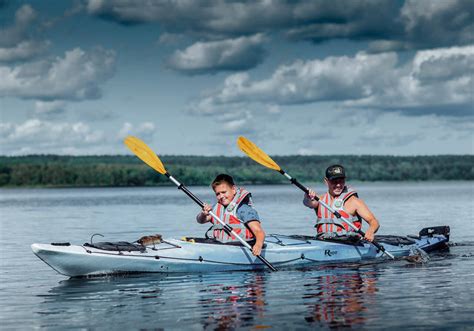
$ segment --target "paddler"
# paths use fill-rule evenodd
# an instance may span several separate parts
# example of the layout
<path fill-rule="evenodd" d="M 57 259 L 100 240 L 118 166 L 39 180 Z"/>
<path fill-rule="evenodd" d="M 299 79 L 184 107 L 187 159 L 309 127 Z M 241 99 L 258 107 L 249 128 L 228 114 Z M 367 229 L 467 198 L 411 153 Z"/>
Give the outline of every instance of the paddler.
<path fill-rule="evenodd" d="M 220 242 L 226 243 L 235 242 L 239 242 L 234 236 L 226 233 L 221 224 L 213 219 L 209 212 L 211 211 L 234 230 L 241 238 L 253 244 L 252 251 L 254 255 L 260 255 L 264 241 L 265 235 L 264 231 L 261 226 L 259 216 L 257 212 L 253 207 L 251 197 L 251 193 L 242 188 L 236 186 L 232 177 L 226 174 L 219 174 L 213 181 L 211 185 L 216 196 L 217 203 L 212 208 L 209 204 L 205 204 L 202 210 L 196 217 L 198 223 L 212 222 L 213 224 L 206 234 L 206 237 L 210 237 Z M 207 235 L 210 231 L 211 235 Z"/>
<path fill-rule="evenodd" d="M 379 222 L 364 202 L 358 196 L 356 191 L 345 183 L 346 176 L 344 167 L 340 165 L 336 164 L 330 166 L 326 169 L 324 181 L 328 187 L 328 191 L 324 194 L 319 196 L 319 199 L 324 202 L 334 210 L 336 210 L 344 217 L 353 223 L 359 230 L 362 225 L 362 220 L 364 220 L 369 224 L 369 228 L 365 233 L 364 239 L 370 242 L 374 240 L 374 235 L 379 228 Z M 331 238 L 357 234 L 354 230 L 344 222 L 337 219 L 335 215 L 328 210 L 315 199 L 316 195 L 315 191 L 309 189 L 309 194 L 305 194 L 303 201 L 304 205 L 315 210 L 317 218 L 316 223 L 317 236 L 321 238 Z"/>

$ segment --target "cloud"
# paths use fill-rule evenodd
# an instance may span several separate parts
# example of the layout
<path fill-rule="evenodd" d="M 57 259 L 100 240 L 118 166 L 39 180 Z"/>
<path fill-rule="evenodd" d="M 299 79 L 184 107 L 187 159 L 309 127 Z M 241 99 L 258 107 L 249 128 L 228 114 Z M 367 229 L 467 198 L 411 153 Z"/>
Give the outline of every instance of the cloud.
<path fill-rule="evenodd" d="M 63 122 L 57 123 L 35 119 L 31 119 L 19 124 L 7 123 L 0 123 L 0 142 L 2 146 L 2 154 L 8 154 L 13 155 L 33 153 L 51 153 L 60 154 L 67 153 L 72 148 L 94 146 L 102 143 L 105 139 L 103 132 L 99 130 L 94 130 L 88 125 L 82 122 L 70 123 Z"/>
<path fill-rule="evenodd" d="M 406 71 L 398 70 L 400 74 L 397 79 L 378 92 L 371 95 L 367 98 L 348 102 L 348 105 L 363 107 L 371 107 L 380 109 L 399 110 L 407 114 L 417 115 L 422 114 L 436 114 L 450 116 L 473 116 L 472 91 L 474 84 L 474 46 L 465 46 L 430 50 L 417 52 L 412 62 L 407 65 Z M 393 72 L 397 72 L 397 68 L 393 68 Z"/>
<path fill-rule="evenodd" d="M 401 66 L 396 53 L 371 54 L 359 53 L 352 57 L 345 56 L 331 57 L 321 60 L 299 61 L 278 67 L 268 79 L 252 81 L 247 73 L 241 73 L 228 76 L 221 87 L 191 104 L 190 109 L 197 114 L 209 114 L 218 113 L 229 106 L 257 103 L 268 105 L 292 105 L 330 101 L 335 102 L 344 102 L 344 106 L 403 111 L 412 114 L 424 114 L 435 113 L 448 116 L 459 115 L 463 116 L 472 115 L 472 92 L 474 67 L 474 46 L 467 46 L 416 52 L 414 59 Z"/>
<path fill-rule="evenodd" d="M 40 101 L 36 101 L 35 104 L 35 112 L 38 114 L 48 114 L 59 113 L 63 112 L 67 104 L 63 101 L 52 101 L 48 102 Z"/>
<path fill-rule="evenodd" d="M 126 136 L 130 135 L 139 136 L 141 139 L 150 140 L 152 139 L 155 132 L 155 125 L 151 122 L 143 122 L 136 126 L 128 122 L 125 122 L 119 132 L 117 137 L 121 142 Z"/>
<path fill-rule="evenodd" d="M 6 62 L 25 61 L 45 52 L 50 47 L 50 42 L 42 40 L 34 40 L 32 36 L 33 25 L 37 19 L 37 12 L 29 5 L 24 5 L 15 12 L 15 20 L 13 25 L 0 30 L 0 62 Z"/>
<path fill-rule="evenodd" d="M 401 27 L 396 19 L 399 11 L 399 5 L 393 1 L 375 1 L 358 0 L 354 1 L 313 1 L 311 2 L 301 1 L 293 6 L 292 17 L 292 25 L 287 27 L 284 32 L 290 40 L 303 40 L 312 41 L 318 43 L 333 39 L 371 40 L 390 37 L 398 34 Z"/>
<path fill-rule="evenodd" d="M 125 123 L 117 136 L 108 135 L 102 130 L 93 128 L 91 125 L 80 121 L 76 122 L 56 122 L 38 119 L 29 119 L 22 123 L 0 122 L 0 139 L 1 153 L 4 155 L 19 155 L 44 153 L 59 154 L 101 154 L 108 153 L 112 150 L 119 152 L 123 152 L 123 144 L 117 143 L 117 139 L 121 142 L 126 135 L 131 134 L 136 135 L 145 140 L 152 140 L 155 129 L 155 124 L 148 122 L 144 122 L 135 126 L 129 123 Z"/>
<path fill-rule="evenodd" d="M 262 45 L 264 38 L 262 34 L 258 34 L 253 36 L 206 42 L 198 42 L 190 46 L 183 51 L 177 50 L 169 60 L 168 65 L 172 68 L 185 74 L 194 75 L 192 74 L 213 73 L 224 70 L 229 71 L 247 70 L 256 66 L 262 62 L 265 55 Z"/>
<path fill-rule="evenodd" d="M 404 4 L 400 12 L 400 19 L 403 23 L 405 33 L 404 38 L 408 43 L 416 44 L 419 48 L 440 47 L 455 45 L 465 45 L 474 42 L 474 7 L 471 0 L 466 0 L 434 1 L 428 0 L 408 0 Z"/>
<path fill-rule="evenodd" d="M 0 47 L 9 47 L 13 46 L 27 38 L 28 31 L 31 25 L 36 19 L 37 15 L 34 9 L 29 5 L 24 5 L 16 11 L 15 16 L 15 21 L 13 25 L 4 29 L 0 30 Z"/>
<path fill-rule="evenodd" d="M 44 53 L 46 49 L 50 47 L 50 42 L 46 41 L 23 41 L 12 47 L 8 48 L 0 48 L 0 62 L 5 62 L 22 61 L 27 60 L 40 54 Z"/>
<path fill-rule="evenodd" d="M 87 5 L 87 11 L 92 15 L 127 25 L 154 22 L 158 22 L 166 32 L 189 32 L 199 35 L 206 35 L 235 36 L 241 34 L 254 34 L 256 24 L 260 26 L 258 18 L 262 19 L 271 13 L 282 12 L 281 7 L 276 1 L 239 3 L 237 2 L 219 1 L 204 3 L 188 0 L 153 1 L 143 0 L 88 0 Z M 232 19 L 229 19 L 229 13 L 233 13 Z"/>
<path fill-rule="evenodd" d="M 113 75 L 115 68 L 115 55 L 113 51 L 100 48 L 87 52 L 77 48 L 66 52 L 63 58 L 59 57 L 13 66 L 0 66 L 0 96 L 7 96 L 25 99 L 36 99 L 44 101 L 63 100 L 70 100 L 79 101 L 89 99 L 98 99 L 101 95 L 100 85 Z"/>
<path fill-rule="evenodd" d="M 365 1 L 325 1 L 305 3 L 303 2 L 295 5 L 299 20 L 297 24 L 286 31 L 288 38 L 296 40 L 310 40 L 316 42 L 321 42 L 333 39 L 370 40 L 369 50 L 376 52 L 381 52 L 439 47 L 447 47 L 457 45 L 467 45 L 474 42 L 474 20 L 474 7 L 470 0 L 433 1 L 429 0 L 409 0 L 399 3 L 392 1 Z"/>
<path fill-rule="evenodd" d="M 218 127 L 217 131 L 219 134 L 235 136 L 235 135 L 248 134 L 252 134 L 256 129 L 253 117 L 250 111 L 246 110 L 239 110 L 237 111 L 220 114 L 215 118 Z"/>
<path fill-rule="evenodd" d="M 42 22 L 42 26 L 48 29 L 53 29 L 54 27 L 67 19 L 82 13 L 85 9 L 85 4 L 81 1 L 74 1 L 72 5 L 73 6 L 69 8 L 64 11 L 63 15 L 50 18 L 49 19 Z"/>
<path fill-rule="evenodd" d="M 198 112 L 212 112 L 219 111 L 220 106 L 234 103 L 251 102 L 258 102 L 279 105 L 301 104 L 322 101 L 337 101 L 363 98 L 369 95 L 385 80 L 391 79 L 377 73 L 386 73 L 395 66 L 397 59 L 396 54 L 391 53 L 376 55 L 369 55 L 360 53 L 353 57 L 329 57 L 323 60 L 302 61 L 298 60 L 291 64 L 278 67 L 270 78 L 252 82 L 248 73 L 241 73 L 228 76 L 225 80 L 223 86 L 212 94 L 200 100 L 193 108 Z"/>
<path fill-rule="evenodd" d="M 474 7 L 471 0 L 434 1 L 430 0 L 408 0 L 400 2 L 391 0 L 373 1 L 368 0 L 298 1 L 289 2 L 276 0 L 239 2 L 235 1 L 216 1 L 204 4 L 194 1 L 172 0 L 168 1 L 126 0 L 89 0 L 87 7 L 90 14 L 123 24 L 131 24 L 157 22 L 165 32 L 184 32 L 212 40 L 261 33 L 281 33 L 290 40 L 320 42 L 336 39 L 363 40 L 372 41 L 371 50 L 375 52 L 408 49 L 420 49 L 470 44 L 474 41 L 473 26 Z"/>

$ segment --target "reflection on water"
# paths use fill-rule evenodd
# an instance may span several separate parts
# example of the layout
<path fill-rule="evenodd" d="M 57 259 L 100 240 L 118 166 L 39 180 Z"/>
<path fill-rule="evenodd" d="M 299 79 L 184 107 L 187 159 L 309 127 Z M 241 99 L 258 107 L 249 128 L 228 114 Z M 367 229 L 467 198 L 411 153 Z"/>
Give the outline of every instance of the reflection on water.
<path fill-rule="evenodd" d="M 308 307 L 308 314 L 304 319 L 309 323 L 316 323 L 320 325 L 325 325 L 330 328 L 353 327 L 361 327 L 366 320 L 365 314 L 374 300 L 374 296 L 377 291 L 377 271 L 365 271 L 351 270 L 342 272 L 329 272 L 309 279 L 305 285 L 305 293 L 303 297 L 305 303 Z"/>
<path fill-rule="evenodd" d="M 196 303 L 207 309 L 208 314 L 203 315 L 202 324 L 204 329 L 215 329 L 222 330 L 233 329 L 255 325 L 255 318 L 263 319 L 264 315 L 265 295 L 265 275 L 257 273 L 250 273 L 246 275 L 243 283 L 233 285 L 213 284 L 208 287 L 210 288 L 200 290 L 201 298 Z M 261 325 L 256 327 L 262 327 Z"/>
<path fill-rule="evenodd" d="M 228 273 L 185 275 L 171 275 L 149 274 L 96 278 L 70 279 L 62 281 L 56 286 L 50 289 L 46 295 L 38 295 L 42 300 L 40 310 L 35 313 L 43 320 L 43 325 L 60 327 L 73 321 L 75 325 L 101 327 L 103 322 L 95 320 L 95 315 L 115 315 L 114 320 L 109 322 L 124 326 L 133 321 L 129 326 L 151 328 L 172 328 L 182 324 L 199 321 L 199 328 L 210 329 L 232 329 L 254 325 L 255 317 L 263 318 L 265 284 L 267 273 Z M 68 314 L 69 318 L 66 323 L 57 320 L 56 314 Z M 145 319 L 136 319 L 140 315 Z M 93 319 L 95 324 L 88 324 Z"/>
<path fill-rule="evenodd" d="M 43 325 L 60 327 L 68 324 L 58 320 L 54 315 L 68 314 L 68 321 L 85 327 L 120 326 L 163 328 L 168 330 L 191 322 L 196 329 L 217 330 L 228 330 L 243 328 L 266 328 L 279 326 L 278 315 L 285 315 L 285 323 L 291 322 L 293 326 L 333 328 L 350 327 L 360 328 L 365 324 L 369 307 L 374 304 L 377 288 L 378 272 L 375 265 L 359 267 L 353 265 L 348 267 L 317 267 L 301 271 L 293 271 L 293 281 L 287 284 L 286 279 L 267 272 L 243 272 L 189 275 L 130 275 L 126 277 L 111 277 L 87 279 L 71 279 L 62 281 L 56 286 L 49 290 L 47 295 L 39 295 L 42 299 L 41 309 L 35 313 L 43 320 Z M 95 315 L 102 316 L 114 316 L 114 320 L 107 323 L 95 319 Z M 268 302 L 281 301 L 279 305 L 268 311 Z M 278 286 L 269 289 L 267 283 L 278 281 Z M 294 314 L 286 316 L 289 306 Z M 292 295 L 288 297 L 288 288 L 292 288 Z M 129 319 L 136 321 L 130 324 Z"/>

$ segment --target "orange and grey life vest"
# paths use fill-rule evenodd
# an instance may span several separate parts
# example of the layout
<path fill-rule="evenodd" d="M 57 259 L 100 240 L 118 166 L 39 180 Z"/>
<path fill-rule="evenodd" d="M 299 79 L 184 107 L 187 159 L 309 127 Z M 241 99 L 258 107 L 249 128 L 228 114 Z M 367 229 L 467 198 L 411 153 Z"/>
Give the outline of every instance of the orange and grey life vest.
<path fill-rule="evenodd" d="M 251 205 L 251 193 L 243 189 L 238 188 L 235 196 L 226 208 L 221 204 L 217 203 L 213 208 L 213 213 L 217 216 L 227 225 L 233 228 L 235 233 L 236 233 L 243 239 L 247 241 L 253 239 L 254 237 L 253 233 L 246 226 L 237 216 L 237 209 L 244 203 Z M 208 231 L 212 230 L 212 237 L 221 242 L 238 242 L 234 235 L 230 235 L 225 232 L 223 226 L 216 220 L 212 217 L 213 226 Z"/>
<path fill-rule="evenodd" d="M 317 219 L 315 226 L 318 234 L 323 233 L 327 234 L 344 235 L 354 231 L 351 227 L 344 222 L 340 220 L 326 208 L 323 205 L 319 204 L 316 210 Z M 342 216 L 350 221 L 359 229 L 361 228 L 361 219 L 358 215 L 354 216 L 350 215 L 347 211 L 344 210 L 344 204 L 350 197 L 355 196 L 357 197 L 357 192 L 353 189 L 346 186 L 340 196 L 336 198 L 332 197 L 328 192 L 324 194 L 320 200 L 324 202 L 334 210 L 340 212 Z"/>

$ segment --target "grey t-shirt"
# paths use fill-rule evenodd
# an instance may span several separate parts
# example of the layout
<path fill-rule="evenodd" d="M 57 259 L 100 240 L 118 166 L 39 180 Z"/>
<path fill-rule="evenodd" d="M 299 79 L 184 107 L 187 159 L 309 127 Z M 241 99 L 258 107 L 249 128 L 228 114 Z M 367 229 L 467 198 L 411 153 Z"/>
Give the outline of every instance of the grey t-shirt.
<path fill-rule="evenodd" d="M 237 210 L 237 218 L 243 222 L 244 223 L 246 223 L 250 221 L 256 221 L 260 222 L 259 216 L 257 212 L 254 208 L 249 205 L 245 203 L 243 203 Z"/>

